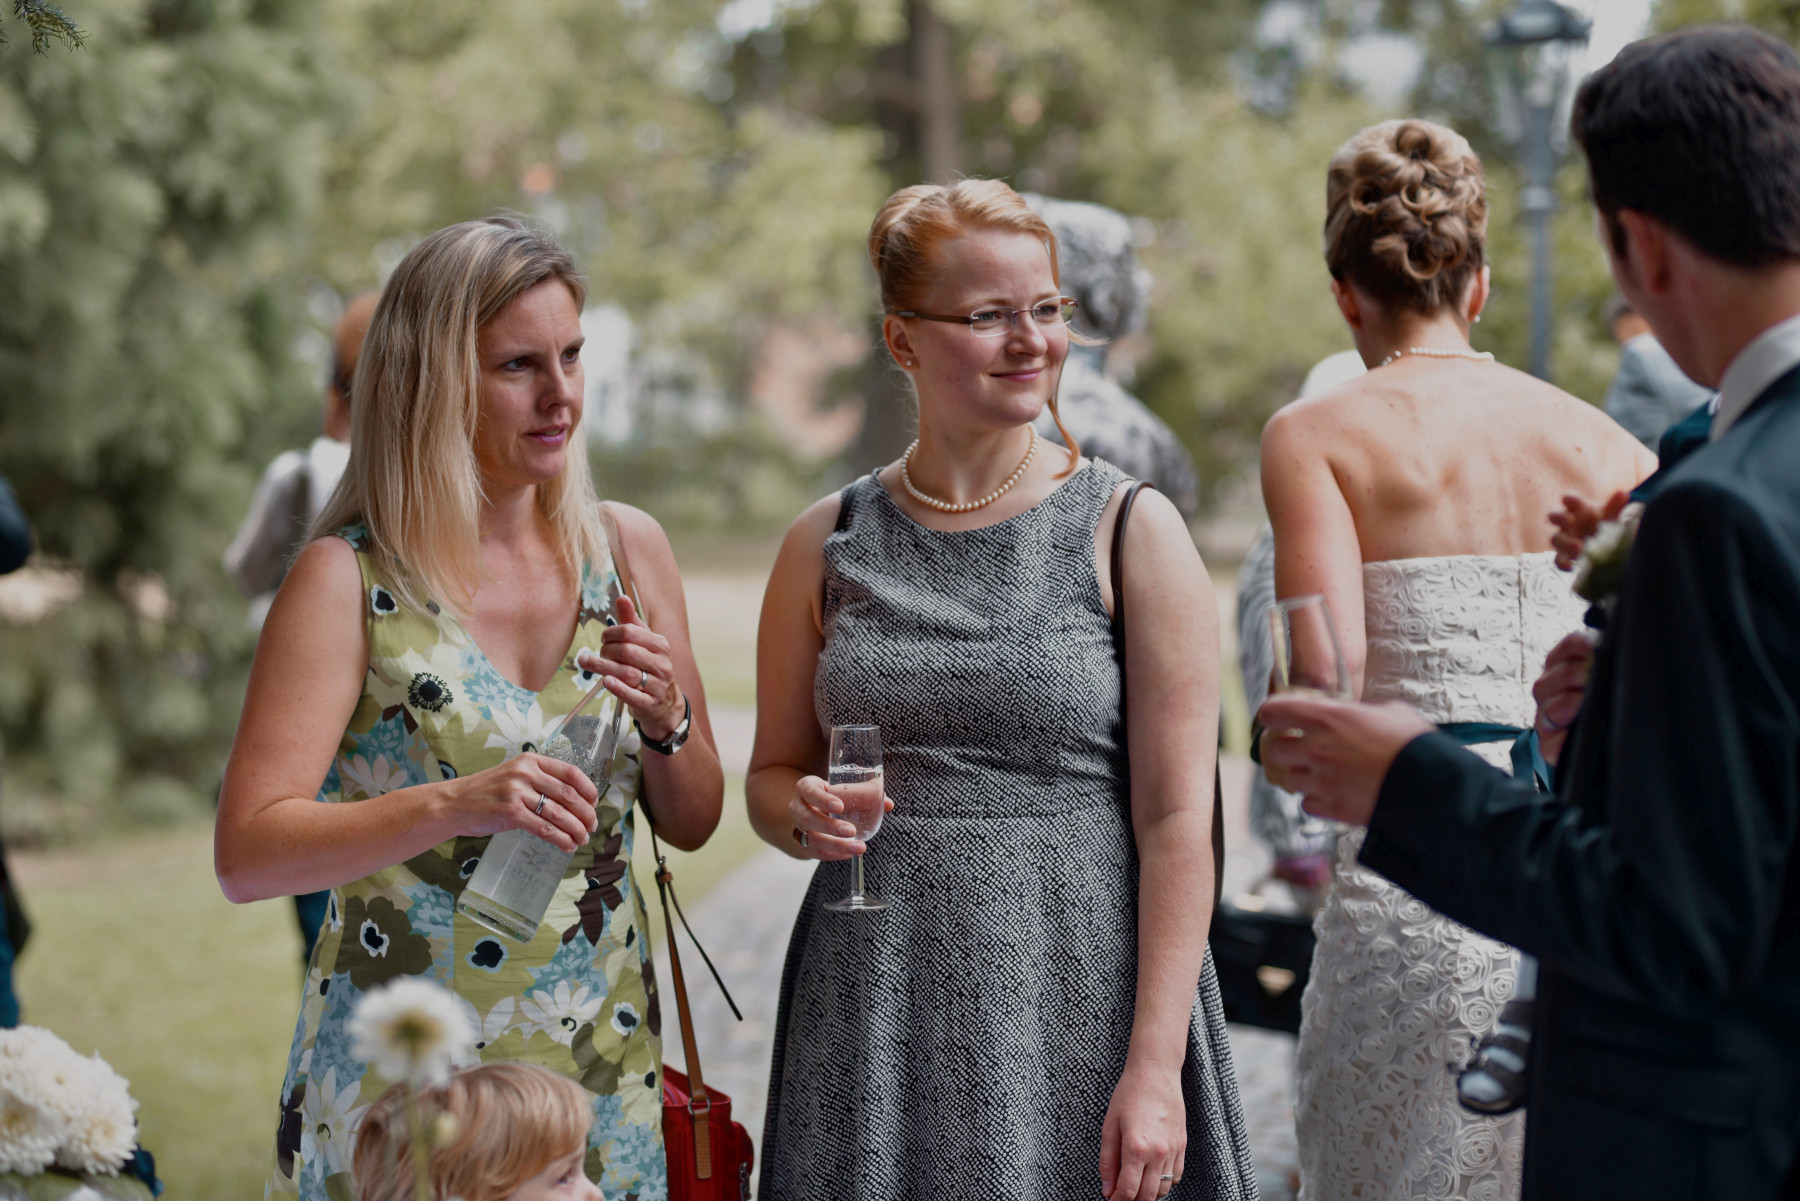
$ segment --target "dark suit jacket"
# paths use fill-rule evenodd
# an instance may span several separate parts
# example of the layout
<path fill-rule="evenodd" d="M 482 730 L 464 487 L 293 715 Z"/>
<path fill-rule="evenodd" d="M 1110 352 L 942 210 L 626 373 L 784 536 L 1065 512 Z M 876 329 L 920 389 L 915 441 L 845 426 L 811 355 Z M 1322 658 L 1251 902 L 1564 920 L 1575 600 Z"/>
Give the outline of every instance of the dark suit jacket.
<path fill-rule="evenodd" d="M 1800 1141 L 1800 545 L 1800 368 L 1775 383 L 1726 435 L 1676 464 L 1649 503 L 1558 779 L 1559 795 L 1545 798 L 1478 762 L 1443 735 L 1425 735 L 1404 749 L 1385 780 L 1361 860 L 1441 911 L 1541 958 L 1541 976 L 1532 1054 L 1525 1178 L 1527 1200 L 1609 1198 L 1756 1201 L 1799 1194 L 1792 1171 Z"/>

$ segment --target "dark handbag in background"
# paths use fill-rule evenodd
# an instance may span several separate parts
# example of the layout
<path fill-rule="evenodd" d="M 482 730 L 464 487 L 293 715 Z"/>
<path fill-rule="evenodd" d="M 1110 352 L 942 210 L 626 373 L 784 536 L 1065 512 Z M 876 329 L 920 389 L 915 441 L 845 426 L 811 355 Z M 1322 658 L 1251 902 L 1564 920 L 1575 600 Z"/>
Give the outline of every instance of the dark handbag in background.
<path fill-rule="evenodd" d="M 1224 841 L 1222 788 L 1215 761 L 1212 837 L 1215 875 L 1215 900 L 1210 942 L 1226 1020 L 1296 1034 L 1300 1023 L 1300 998 L 1308 980 L 1315 941 L 1310 917 L 1269 912 L 1222 900 Z M 1124 693 L 1126 643 L 1122 589 L 1124 536 L 1131 509 L 1145 482 L 1136 482 L 1126 491 L 1115 523 L 1110 561 L 1114 604 L 1113 633 Z"/>
<path fill-rule="evenodd" d="M 1226 1019 L 1233 1023 L 1298 1034 L 1301 1017 L 1300 1001 L 1309 978 L 1316 941 L 1311 916 L 1274 912 L 1261 907 L 1262 897 L 1254 893 L 1216 905 L 1210 939 Z"/>

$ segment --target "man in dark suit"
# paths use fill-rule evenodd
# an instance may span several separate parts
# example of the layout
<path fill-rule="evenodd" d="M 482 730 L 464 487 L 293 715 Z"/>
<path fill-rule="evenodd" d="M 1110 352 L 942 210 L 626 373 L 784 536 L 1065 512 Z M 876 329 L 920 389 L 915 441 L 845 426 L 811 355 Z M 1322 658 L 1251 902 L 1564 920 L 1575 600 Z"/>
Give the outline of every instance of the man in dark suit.
<path fill-rule="evenodd" d="M 1759 1200 L 1800 1195 L 1800 255 L 1800 59 L 1782 42 L 1745 28 L 1710 27 L 1634 44 L 1582 86 L 1574 117 L 1616 282 L 1689 377 L 1721 391 L 1709 443 L 1674 466 L 1648 505 L 1550 798 L 1486 766 L 1407 709 L 1276 696 L 1262 710 L 1264 761 L 1320 815 L 1370 826 L 1360 859 L 1443 912 L 1539 957 L 1541 973 L 1532 1044 L 1524 1197 Z"/>

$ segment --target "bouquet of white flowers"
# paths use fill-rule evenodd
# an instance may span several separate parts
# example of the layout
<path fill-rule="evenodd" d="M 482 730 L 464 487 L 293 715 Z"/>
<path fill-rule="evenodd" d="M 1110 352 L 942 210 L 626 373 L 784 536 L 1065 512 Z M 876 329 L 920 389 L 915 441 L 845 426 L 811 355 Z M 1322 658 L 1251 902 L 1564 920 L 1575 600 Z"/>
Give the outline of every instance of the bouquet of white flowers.
<path fill-rule="evenodd" d="M 136 1102 L 129 1093 L 128 1083 L 98 1056 L 82 1057 L 49 1030 L 29 1026 L 0 1030 L 0 1201 L 14 1196 L 144 1198 L 152 1195 L 146 1181 L 119 1174 L 126 1168 L 138 1169 Z M 45 1187 L 39 1180 L 26 1187 L 26 1179 L 47 1176 L 61 1178 L 66 1188 Z"/>

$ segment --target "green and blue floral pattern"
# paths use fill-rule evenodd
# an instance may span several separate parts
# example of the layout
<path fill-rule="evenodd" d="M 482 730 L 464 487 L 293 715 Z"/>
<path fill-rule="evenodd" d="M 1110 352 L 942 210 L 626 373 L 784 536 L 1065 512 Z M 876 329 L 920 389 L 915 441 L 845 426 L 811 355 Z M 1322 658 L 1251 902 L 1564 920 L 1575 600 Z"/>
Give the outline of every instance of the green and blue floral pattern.
<path fill-rule="evenodd" d="M 535 1062 L 581 1082 L 594 1097 L 587 1170 L 611 1201 L 667 1201 L 667 1179 L 661 1135 L 660 1016 L 645 930 L 643 902 L 629 868 L 640 775 L 638 737 L 629 731 L 599 807 L 599 829 L 574 858 L 535 938 L 527 944 L 501 937 L 455 912 L 455 902 L 489 839 L 456 837 L 408 861 L 332 890 L 324 928 L 310 964 L 281 1095 L 274 1163 L 265 1197 L 354 1201 L 349 1174 L 356 1122 L 388 1085 L 352 1056 L 345 1026 L 360 994 L 402 975 L 426 976 L 453 990 L 478 1034 L 478 1060 Z M 431 604 L 421 613 L 401 607 L 364 552 L 362 529 L 342 532 L 357 551 L 368 601 L 370 662 L 362 697 L 318 797 L 324 803 L 359 803 L 405 787 L 455 778 L 494 766 L 536 746 L 595 681 L 574 662 L 582 649 L 600 647 L 611 561 L 584 570 L 578 627 L 563 666 L 542 693 L 529 693 L 500 674 L 453 617 Z"/>

